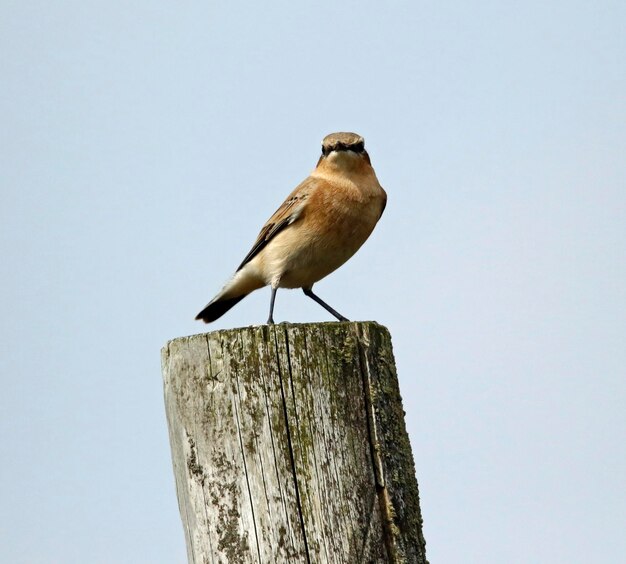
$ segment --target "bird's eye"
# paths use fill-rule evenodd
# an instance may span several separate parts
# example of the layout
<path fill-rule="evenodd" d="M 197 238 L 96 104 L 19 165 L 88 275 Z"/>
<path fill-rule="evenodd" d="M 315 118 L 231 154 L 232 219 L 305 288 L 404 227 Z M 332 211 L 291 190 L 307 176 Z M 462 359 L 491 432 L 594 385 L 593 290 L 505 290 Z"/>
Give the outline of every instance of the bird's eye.
<path fill-rule="evenodd" d="M 360 143 L 355 144 L 352 148 L 353 151 L 358 153 L 362 153 L 364 150 L 364 143 L 362 142 L 358 142 Z"/>

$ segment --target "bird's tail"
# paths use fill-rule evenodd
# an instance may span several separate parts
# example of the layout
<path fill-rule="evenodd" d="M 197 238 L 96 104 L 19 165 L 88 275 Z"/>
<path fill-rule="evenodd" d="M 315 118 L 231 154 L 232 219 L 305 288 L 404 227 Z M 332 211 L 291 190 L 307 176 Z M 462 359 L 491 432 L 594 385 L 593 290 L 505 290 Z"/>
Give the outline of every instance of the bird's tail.
<path fill-rule="evenodd" d="M 202 320 L 206 323 L 213 322 L 224 314 L 233 307 L 251 292 L 264 286 L 265 284 L 254 272 L 249 266 L 240 269 L 211 302 L 196 316 L 195 320 Z"/>
<path fill-rule="evenodd" d="M 198 314 L 195 319 L 204 321 L 205 323 L 209 323 L 215 321 L 233 307 L 247 295 L 246 294 L 233 298 L 222 298 L 218 297 L 212 301 L 200 312 Z"/>

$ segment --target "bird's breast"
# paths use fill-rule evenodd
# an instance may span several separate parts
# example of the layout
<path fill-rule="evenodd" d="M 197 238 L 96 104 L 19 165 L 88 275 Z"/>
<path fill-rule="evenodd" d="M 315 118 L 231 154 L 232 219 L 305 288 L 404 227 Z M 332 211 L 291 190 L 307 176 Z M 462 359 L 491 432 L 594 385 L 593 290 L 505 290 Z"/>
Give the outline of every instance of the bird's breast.
<path fill-rule="evenodd" d="M 308 287 L 332 272 L 348 260 L 361 246 L 370 235 L 381 214 L 384 197 L 384 192 L 376 182 L 357 184 L 353 182 L 330 182 L 320 179 L 323 183 L 309 195 L 306 207 L 298 220 L 276 236 L 267 247 L 263 261 L 268 283 L 289 288 Z"/>

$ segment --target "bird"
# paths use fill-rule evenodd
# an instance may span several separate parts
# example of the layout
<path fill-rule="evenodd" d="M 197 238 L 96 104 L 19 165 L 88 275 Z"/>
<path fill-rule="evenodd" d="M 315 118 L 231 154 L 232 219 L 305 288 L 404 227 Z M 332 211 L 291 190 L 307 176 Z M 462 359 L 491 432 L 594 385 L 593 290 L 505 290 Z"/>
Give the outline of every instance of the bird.
<path fill-rule="evenodd" d="M 296 187 L 264 225 L 252 247 L 231 278 L 217 295 L 197 315 L 195 319 L 210 323 L 218 319 L 250 293 L 265 286 L 271 286 L 270 310 L 267 324 L 274 324 L 274 307 L 278 288 L 294 289 L 301 288 L 305 295 L 317 302 L 339 321 L 349 320 L 312 292 L 313 285 L 334 271 L 350 259 L 369 237 L 385 209 L 387 196 L 378 180 L 365 147 L 364 138 L 352 132 L 337 132 L 327 135 L 322 142 L 322 153 L 315 168 L 307 178 Z"/>

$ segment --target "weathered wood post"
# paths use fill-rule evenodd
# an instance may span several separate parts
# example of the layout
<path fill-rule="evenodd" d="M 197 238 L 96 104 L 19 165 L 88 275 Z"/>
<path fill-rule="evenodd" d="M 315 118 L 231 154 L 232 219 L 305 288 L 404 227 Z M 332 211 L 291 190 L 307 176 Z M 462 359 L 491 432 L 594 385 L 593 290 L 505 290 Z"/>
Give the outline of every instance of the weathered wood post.
<path fill-rule="evenodd" d="M 426 564 L 417 482 L 398 386 L 389 332 L 374 322 L 357 323 L 283 324 L 212 332 L 169 341 L 162 351 L 165 400 L 178 498 L 190 563 L 413 563 Z"/>

